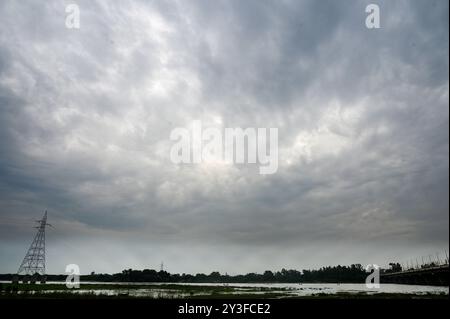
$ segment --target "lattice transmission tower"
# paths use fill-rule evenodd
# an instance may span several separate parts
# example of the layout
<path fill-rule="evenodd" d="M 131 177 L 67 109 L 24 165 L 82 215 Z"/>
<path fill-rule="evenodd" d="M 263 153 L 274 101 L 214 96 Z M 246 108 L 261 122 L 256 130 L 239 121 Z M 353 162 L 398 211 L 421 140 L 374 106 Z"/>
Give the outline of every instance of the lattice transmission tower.
<path fill-rule="evenodd" d="M 52 226 L 47 223 L 47 212 L 46 210 L 42 219 L 35 221 L 39 223 L 39 225 L 34 227 L 38 229 L 38 230 L 31 245 L 20 266 L 17 274 L 32 275 L 38 274 L 44 276 L 46 271 L 45 264 L 45 230 L 46 226 Z"/>

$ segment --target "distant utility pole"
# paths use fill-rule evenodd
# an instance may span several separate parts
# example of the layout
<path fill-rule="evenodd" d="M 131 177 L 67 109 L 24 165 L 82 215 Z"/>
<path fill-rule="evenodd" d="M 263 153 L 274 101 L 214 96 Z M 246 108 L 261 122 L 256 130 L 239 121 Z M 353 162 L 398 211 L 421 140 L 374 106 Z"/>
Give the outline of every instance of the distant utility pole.
<path fill-rule="evenodd" d="M 164 264 L 165 263 L 161 262 L 160 267 L 160 271 L 164 271 Z"/>
<path fill-rule="evenodd" d="M 46 210 L 42 219 L 37 221 L 39 224 L 39 226 L 34 227 L 38 229 L 38 230 L 31 245 L 26 254 L 21 264 L 17 273 L 18 275 L 21 274 L 33 276 L 37 274 L 44 277 L 46 272 L 45 259 L 45 226 L 52 226 L 47 223 L 47 212 Z M 40 280 L 45 282 L 45 278 L 43 278 Z"/>

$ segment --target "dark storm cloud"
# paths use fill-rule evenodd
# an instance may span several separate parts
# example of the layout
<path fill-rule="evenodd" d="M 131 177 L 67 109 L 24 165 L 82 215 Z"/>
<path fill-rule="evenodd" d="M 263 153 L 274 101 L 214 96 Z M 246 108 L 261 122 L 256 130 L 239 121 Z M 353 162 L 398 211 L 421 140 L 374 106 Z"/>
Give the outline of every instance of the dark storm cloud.
<path fill-rule="evenodd" d="M 47 208 L 57 229 L 54 233 L 53 270 L 60 273 L 65 261 L 92 260 L 83 267 L 114 272 L 134 264 L 136 268 L 160 263 L 160 258 L 174 264 L 183 259 L 186 268 L 172 271 L 234 271 L 261 270 L 265 267 L 312 267 L 324 264 L 360 262 L 384 263 L 391 258 L 408 258 L 433 250 L 448 247 L 448 1 L 377 1 L 381 10 L 381 29 L 370 30 L 365 27 L 367 1 L 150 1 L 79 1 L 82 28 L 73 31 L 64 27 L 66 1 L 3 1 L 0 5 L 0 152 L 0 252 L 9 258 L 1 264 L 3 271 L 14 271 L 31 232 L 28 221 L 38 217 Z M 261 176 L 247 166 L 174 165 L 169 158 L 170 130 L 185 125 L 196 119 L 223 127 L 279 127 L 280 166 L 276 175 Z M 123 256 L 120 261 L 111 260 L 106 253 L 117 248 Z"/>

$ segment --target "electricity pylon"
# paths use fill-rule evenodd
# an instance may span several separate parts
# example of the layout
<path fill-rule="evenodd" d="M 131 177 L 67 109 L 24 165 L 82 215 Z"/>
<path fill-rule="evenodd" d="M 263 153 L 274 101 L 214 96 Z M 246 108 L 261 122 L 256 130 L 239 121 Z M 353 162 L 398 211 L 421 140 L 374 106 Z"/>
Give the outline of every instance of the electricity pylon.
<path fill-rule="evenodd" d="M 20 266 L 17 274 L 31 275 L 32 276 L 36 274 L 43 276 L 45 275 L 46 268 L 45 267 L 45 226 L 52 226 L 47 223 L 47 212 L 46 210 L 43 217 L 41 220 L 37 220 L 40 226 L 35 226 L 38 230 L 31 245 Z"/>

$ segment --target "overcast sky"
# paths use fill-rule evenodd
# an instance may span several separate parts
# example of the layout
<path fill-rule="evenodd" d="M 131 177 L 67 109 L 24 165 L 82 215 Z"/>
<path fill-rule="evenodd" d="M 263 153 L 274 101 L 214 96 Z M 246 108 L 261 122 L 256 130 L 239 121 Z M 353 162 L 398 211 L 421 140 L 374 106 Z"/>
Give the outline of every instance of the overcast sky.
<path fill-rule="evenodd" d="M 169 272 L 227 272 L 232 274 L 286 268 L 304 269 L 336 264 L 401 262 L 448 249 L 449 235 L 449 41 L 448 0 L 374 1 L 56 1 L 1 1 L 0 13 L 0 273 L 16 271 L 34 235 L 33 220 L 41 218 L 46 208 L 53 228 L 47 229 L 47 268 L 49 273 L 64 273 L 66 264 L 77 263 L 83 272 L 118 272 L 126 268 L 158 268 L 162 260 Z M 273 175 L 260 175 L 252 165 L 195 164 L 178 166 L 170 161 L 170 131 L 176 127 L 187 127 L 194 119 L 221 129 L 228 127 L 276 127 L 279 131 L 279 170 Z M 366 5 L 372 2 L 380 6 L 381 29 L 366 29 Z M 80 9 L 80 29 L 65 28 L 66 4 L 77 3 Z"/>

